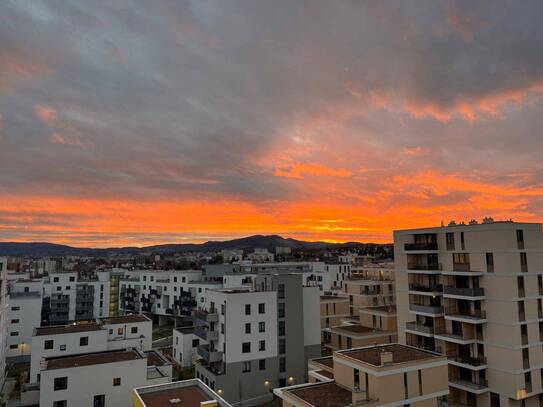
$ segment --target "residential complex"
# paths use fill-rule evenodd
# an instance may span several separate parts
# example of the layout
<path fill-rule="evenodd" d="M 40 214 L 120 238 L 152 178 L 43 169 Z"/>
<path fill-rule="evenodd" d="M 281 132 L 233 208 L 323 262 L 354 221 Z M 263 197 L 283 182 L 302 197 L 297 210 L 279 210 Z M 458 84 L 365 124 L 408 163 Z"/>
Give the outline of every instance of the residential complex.
<path fill-rule="evenodd" d="M 274 393 L 281 399 L 283 407 L 361 406 L 378 407 L 412 406 L 416 407 L 437 406 L 439 401 L 448 394 L 447 379 L 447 358 L 438 354 L 399 344 L 392 344 L 358 348 L 333 352 L 332 356 L 314 359 L 309 362 L 309 383 L 300 384 L 274 389 Z"/>
<path fill-rule="evenodd" d="M 9 300 L 7 270 L 8 259 L 5 257 L 0 257 L 0 385 L 3 386 L 6 375 L 6 365 L 7 339 L 7 335 L 9 323 L 8 319 L 9 317 Z"/>
<path fill-rule="evenodd" d="M 454 405 L 483 406 L 538 406 L 543 404 L 543 235 L 541 224 L 517 223 L 510 221 L 496 222 L 487 217 L 482 223 L 452 224 L 442 227 L 395 231 L 394 236 L 395 264 L 399 337 L 402 342 L 412 346 L 436 351 L 447 355 L 449 360 L 450 403 Z"/>

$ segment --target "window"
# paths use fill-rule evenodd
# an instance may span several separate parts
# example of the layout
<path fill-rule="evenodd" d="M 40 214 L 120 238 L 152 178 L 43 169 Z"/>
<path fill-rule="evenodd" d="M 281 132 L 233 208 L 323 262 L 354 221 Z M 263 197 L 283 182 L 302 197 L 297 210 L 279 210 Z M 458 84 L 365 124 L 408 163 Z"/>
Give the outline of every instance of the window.
<path fill-rule="evenodd" d="M 284 302 L 280 302 L 279 304 L 278 302 L 278 318 L 284 318 L 285 316 L 285 304 Z"/>
<path fill-rule="evenodd" d="M 279 347 L 278 345 L 279 350 L 279 354 L 285 354 L 286 352 L 286 341 L 283 337 L 282 339 L 279 339 L 278 343 Z"/>
<path fill-rule="evenodd" d="M 284 299 L 285 297 L 285 285 L 283 284 L 279 284 L 278 287 L 278 298 L 280 299 Z"/>
<path fill-rule="evenodd" d="M 70 276 L 69 279 L 70 282 L 74 282 L 75 281 L 75 277 L 74 276 Z"/>
<path fill-rule="evenodd" d="M 521 252 L 520 255 L 521 272 L 526 272 L 528 271 L 527 260 L 527 255 L 525 252 Z"/>
<path fill-rule="evenodd" d="M 243 373 L 250 372 L 251 370 L 251 361 L 245 361 L 247 362 L 243 362 L 242 367 L 242 371 Z"/>
<path fill-rule="evenodd" d="M 461 235 L 461 250 L 465 250 L 465 239 L 464 232 L 461 232 L 460 237 Z"/>
<path fill-rule="evenodd" d="M 281 336 L 285 336 L 285 321 L 279 321 L 278 324 L 278 335 Z"/>
<path fill-rule="evenodd" d="M 266 368 L 266 361 L 265 359 L 261 359 L 260 361 L 259 359 L 259 370 L 265 370 Z"/>
<path fill-rule="evenodd" d="M 499 394 L 495 393 L 490 393 L 490 406 L 493 407 L 500 407 L 500 398 Z"/>
<path fill-rule="evenodd" d="M 404 372 L 403 377 L 404 375 L 404 398 L 407 399 L 409 398 L 408 387 L 408 382 L 407 373 Z"/>
<path fill-rule="evenodd" d="M 260 303 L 258 306 L 259 315 L 260 314 L 264 314 L 265 312 L 265 305 L 264 303 Z"/>
<path fill-rule="evenodd" d="M 487 272 L 494 272 L 494 262 L 493 253 L 486 253 L 486 258 Z"/>
<path fill-rule="evenodd" d="M 251 332 L 251 325 L 250 323 L 246 323 L 245 326 L 245 332 L 246 334 L 250 334 Z"/>
<path fill-rule="evenodd" d="M 120 386 L 121 384 L 121 379 L 119 376 L 118 378 L 114 378 L 113 381 L 113 386 Z"/>
<path fill-rule="evenodd" d="M 446 233 L 446 242 L 447 250 L 454 250 L 455 248 L 455 244 L 454 233 Z"/>
<path fill-rule="evenodd" d="M 10 347 L 10 349 L 17 349 L 18 348 L 18 344 L 11 344 Z"/>
<path fill-rule="evenodd" d="M 523 230 L 517 230 L 516 232 L 517 242 L 517 246 L 519 250 L 524 250 L 524 239 Z"/>
<path fill-rule="evenodd" d="M 95 395 L 94 398 L 93 403 L 93 407 L 105 407 L 105 395 Z"/>
<path fill-rule="evenodd" d="M 251 304 L 246 304 L 245 307 L 245 315 L 250 315 L 251 313 Z"/>
<path fill-rule="evenodd" d="M 66 290 L 70 290 L 71 288 L 71 286 L 66 286 Z"/>
<path fill-rule="evenodd" d="M 64 345 L 60 345 L 60 351 L 65 351 L 66 349 L 66 344 L 62 344 Z"/>
<path fill-rule="evenodd" d="M 14 337 L 15 336 L 19 336 L 19 332 L 17 331 L 12 331 L 11 333 L 10 331 L 10 336 Z"/>
<path fill-rule="evenodd" d="M 58 281 L 59 283 L 59 278 L 58 277 L 54 277 L 53 280 L 53 282 L 57 283 Z"/>
<path fill-rule="evenodd" d="M 124 331 L 123 328 L 118 328 L 117 333 L 119 335 L 123 335 Z"/>
<path fill-rule="evenodd" d="M 259 343 L 259 351 L 265 351 L 266 349 L 265 340 L 260 340 Z"/>
<path fill-rule="evenodd" d="M 265 322 L 259 322 L 259 332 L 265 332 Z"/>
<path fill-rule="evenodd" d="M 243 343 L 242 344 L 242 353 L 247 353 L 251 352 L 251 343 L 249 342 L 245 342 Z"/>
<path fill-rule="evenodd" d="M 80 346 L 87 346 L 88 344 L 88 337 L 80 337 Z"/>
<path fill-rule="evenodd" d="M 54 341 L 52 340 L 45 340 L 44 343 L 44 349 L 47 350 L 53 349 L 54 345 Z"/>
<path fill-rule="evenodd" d="M 67 402 L 66 400 L 62 400 L 60 401 L 54 401 L 53 403 L 53 407 L 67 407 Z"/>
<path fill-rule="evenodd" d="M 20 307 L 18 306 L 15 306 L 11 307 L 12 312 L 13 311 L 17 311 L 20 310 Z"/>
<path fill-rule="evenodd" d="M 454 253 L 453 256 L 453 263 L 460 264 L 469 264 L 470 262 L 469 254 L 467 253 Z"/>
<path fill-rule="evenodd" d="M 199 339 L 193 339 L 192 342 L 192 347 L 195 348 L 198 346 L 199 346 Z"/>
<path fill-rule="evenodd" d="M 281 357 L 279 360 L 279 369 L 281 373 L 286 371 L 286 359 L 285 357 Z"/>
<path fill-rule="evenodd" d="M 138 332 L 138 327 L 131 327 L 131 333 L 133 334 L 137 334 Z"/>
<path fill-rule="evenodd" d="M 60 377 L 54 379 L 54 391 L 65 390 L 67 389 L 68 378 L 66 377 Z"/>

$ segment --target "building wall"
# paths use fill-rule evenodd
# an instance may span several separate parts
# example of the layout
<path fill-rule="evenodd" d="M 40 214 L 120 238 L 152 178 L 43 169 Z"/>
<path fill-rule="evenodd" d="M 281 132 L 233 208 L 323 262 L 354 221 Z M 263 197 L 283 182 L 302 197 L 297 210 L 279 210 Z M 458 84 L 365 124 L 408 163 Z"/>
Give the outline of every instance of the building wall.
<path fill-rule="evenodd" d="M 191 367 L 198 358 L 197 351 L 197 347 L 200 343 L 200 339 L 193 333 L 182 333 L 175 329 L 174 328 L 172 341 L 173 345 L 172 355 L 176 363 L 185 368 Z"/>
<path fill-rule="evenodd" d="M 10 305 L 8 309 L 8 322 L 9 326 L 7 340 L 8 347 L 6 356 L 10 358 L 20 358 L 29 356 L 31 353 L 32 335 L 35 327 L 39 327 L 41 322 L 41 311 L 42 301 L 41 292 L 27 293 L 13 293 L 10 301 Z"/>

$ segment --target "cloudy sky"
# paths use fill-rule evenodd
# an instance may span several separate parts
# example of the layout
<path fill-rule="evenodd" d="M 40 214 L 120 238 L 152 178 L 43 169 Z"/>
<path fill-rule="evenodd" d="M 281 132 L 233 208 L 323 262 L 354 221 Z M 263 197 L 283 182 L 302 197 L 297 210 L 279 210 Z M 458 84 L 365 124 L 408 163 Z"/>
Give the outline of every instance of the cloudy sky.
<path fill-rule="evenodd" d="M 309 240 L 391 241 L 391 230 L 487 216 L 527 221 L 543 221 L 543 3 L 539 0 L 463 1 L 259 0 L 55 1 L 5 0 L 0 3 L 0 240 L 60 242 L 81 246 L 139 245 L 227 238 L 256 233 L 276 233 Z"/>

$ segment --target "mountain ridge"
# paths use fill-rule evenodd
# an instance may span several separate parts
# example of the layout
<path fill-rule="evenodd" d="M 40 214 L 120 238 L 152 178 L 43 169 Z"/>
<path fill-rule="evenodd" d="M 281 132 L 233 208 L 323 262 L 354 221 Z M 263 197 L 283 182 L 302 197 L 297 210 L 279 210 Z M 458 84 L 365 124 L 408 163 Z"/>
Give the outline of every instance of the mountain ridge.
<path fill-rule="evenodd" d="M 319 241 L 306 241 L 274 235 L 253 235 L 245 237 L 222 241 L 209 241 L 202 243 L 176 243 L 155 245 L 139 247 L 132 246 L 122 247 L 100 248 L 75 247 L 67 245 L 45 242 L 0 242 L 0 256 L 17 256 L 21 255 L 34 256 L 59 256 L 68 255 L 91 256 L 104 255 L 111 252 L 118 253 L 136 254 L 148 251 L 162 253 L 185 252 L 203 252 L 238 249 L 249 250 L 256 248 L 263 248 L 271 250 L 279 246 L 294 249 L 353 248 L 360 247 L 388 245 L 384 244 L 354 242 L 334 243 Z"/>

